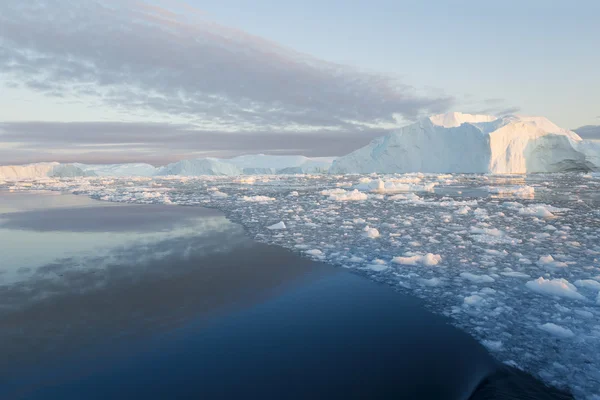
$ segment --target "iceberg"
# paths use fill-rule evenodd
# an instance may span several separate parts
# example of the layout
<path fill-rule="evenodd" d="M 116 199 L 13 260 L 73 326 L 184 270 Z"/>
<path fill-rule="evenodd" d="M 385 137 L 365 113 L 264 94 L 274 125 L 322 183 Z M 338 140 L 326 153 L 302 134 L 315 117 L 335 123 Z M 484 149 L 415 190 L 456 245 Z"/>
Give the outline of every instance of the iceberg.
<path fill-rule="evenodd" d="M 144 163 L 106 164 L 84 164 L 80 163 L 64 164 L 53 162 L 11 166 L 0 166 L 0 178 L 12 180 L 32 179 L 50 177 L 78 177 L 87 176 L 110 177 L 147 177 L 171 175 L 192 176 L 212 175 L 217 176 L 290 174 L 316 174 L 327 173 L 335 158 L 331 157 L 320 157 L 310 158 L 299 155 L 289 155 L 275 156 L 259 154 L 255 155 L 245 155 L 229 159 L 207 158 L 184 160 L 159 167 Z"/>
<path fill-rule="evenodd" d="M 61 164 L 57 162 L 49 162 L 45 163 L 40 163 L 21 165 L 0 166 L 0 179 L 17 180 L 32 179 L 50 177 L 62 177 L 60 178 L 95 176 L 95 174 L 91 171 L 85 171 L 74 164 Z"/>
<path fill-rule="evenodd" d="M 418 121 L 386 136 L 375 139 L 370 144 L 334 161 L 329 173 L 339 174 L 348 173 L 407 173 L 412 172 L 435 173 L 481 173 L 514 174 L 577 171 L 600 171 L 600 144 L 583 140 L 574 132 L 559 127 L 544 117 L 507 116 L 500 118 L 494 116 L 466 114 L 455 112 L 425 118 Z"/>
<path fill-rule="evenodd" d="M 108 164 L 84 164 L 77 163 L 72 164 L 85 172 L 89 172 L 101 177 L 116 177 L 139 176 L 143 176 L 148 177 L 153 176 L 157 173 L 157 168 L 149 164 L 143 163 Z"/>
<path fill-rule="evenodd" d="M 204 159 L 200 159 L 184 160 L 159 168 L 156 173 L 157 176 L 173 175 L 186 176 L 200 176 L 205 175 L 228 176 L 242 175 L 242 170 L 231 164 L 223 162 L 220 159 L 206 158 Z"/>

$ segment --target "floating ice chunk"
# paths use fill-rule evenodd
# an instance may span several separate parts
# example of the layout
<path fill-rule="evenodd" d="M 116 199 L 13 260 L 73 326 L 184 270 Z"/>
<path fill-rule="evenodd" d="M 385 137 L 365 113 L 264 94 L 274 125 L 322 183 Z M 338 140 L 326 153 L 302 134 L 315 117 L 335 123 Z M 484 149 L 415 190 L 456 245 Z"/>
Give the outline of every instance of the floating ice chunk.
<path fill-rule="evenodd" d="M 525 186 L 517 186 L 495 187 L 488 187 L 489 193 L 497 194 L 503 197 L 508 197 L 529 198 L 533 198 L 535 194 L 535 190 L 533 187 L 524 185 Z"/>
<path fill-rule="evenodd" d="M 545 323 L 547 324 L 540 325 L 539 328 L 544 331 L 553 335 L 560 338 L 570 338 L 574 336 L 574 333 L 569 329 L 553 323 Z"/>
<path fill-rule="evenodd" d="M 484 298 L 478 295 L 470 295 L 472 296 L 465 297 L 463 301 L 464 305 L 477 307 L 482 306 L 485 302 Z"/>
<path fill-rule="evenodd" d="M 371 270 L 376 272 L 380 272 L 385 270 L 389 268 L 387 264 L 384 260 L 378 259 L 376 259 L 372 261 L 370 265 L 367 265 L 367 268 Z"/>
<path fill-rule="evenodd" d="M 461 215 L 467 215 L 468 213 L 471 209 L 469 206 L 466 206 L 462 207 L 458 210 L 454 213 L 456 214 Z"/>
<path fill-rule="evenodd" d="M 502 341 L 484 340 L 483 339 L 482 343 L 485 347 L 492 351 L 498 351 L 502 350 L 503 346 L 503 345 Z"/>
<path fill-rule="evenodd" d="M 313 256 L 317 256 L 316 257 L 324 255 L 323 254 L 323 252 L 321 250 L 317 249 L 312 249 L 307 251 L 306 250 L 306 254 Z"/>
<path fill-rule="evenodd" d="M 506 272 L 501 272 L 500 274 L 505 276 L 519 278 L 530 278 L 530 275 L 521 272 L 513 271 L 504 271 Z"/>
<path fill-rule="evenodd" d="M 495 281 L 495 279 L 488 275 L 478 275 L 466 272 L 464 272 L 460 274 L 461 277 L 475 283 L 490 283 Z"/>
<path fill-rule="evenodd" d="M 552 268 L 564 268 L 569 266 L 566 263 L 558 261 L 557 261 L 550 255 L 546 255 L 548 256 L 541 256 L 538 261 L 536 265 Z"/>
<path fill-rule="evenodd" d="M 421 197 L 420 197 L 414 193 L 407 193 L 405 194 L 398 194 L 391 196 L 388 197 L 387 200 L 395 201 L 404 200 L 410 202 L 418 202 L 422 201 Z"/>
<path fill-rule="evenodd" d="M 585 297 L 578 292 L 576 287 L 565 279 L 554 279 L 548 280 L 541 277 L 538 279 L 526 282 L 526 287 L 535 292 L 544 295 L 556 296 L 578 300 L 585 300 Z"/>
<path fill-rule="evenodd" d="M 580 288 L 586 288 L 600 291 L 600 282 L 599 282 L 595 280 L 588 279 L 584 280 L 575 280 L 574 285 Z"/>
<path fill-rule="evenodd" d="M 241 200 L 245 202 L 251 202 L 262 203 L 274 201 L 277 199 L 271 197 L 259 195 L 255 196 L 243 196 Z"/>
<path fill-rule="evenodd" d="M 267 227 L 267 229 L 272 230 L 284 230 L 287 228 L 284 222 L 282 221 L 278 223 Z"/>
<path fill-rule="evenodd" d="M 486 228 L 472 227 L 471 229 L 471 233 L 478 234 L 482 234 L 496 237 L 500 237 L 504 236 L 504 232 L 498 229 L 494 228 Z"/>
<path fill-rule="evenodd" d="M 289 197 L 297 197 L 299 196 L 299 192 L 297 191 L 293 191 L 289 193 L 288 196 Z"/>
<path fill-rule="evenodd" d="M 340 192 L 329 195 L 329 199 L 335 201 L 341 202 L 352 201 L 362 201 L 368 199 L 368 195 L 355 189 L 355 190 L 348 192 L 342 189 L 333 189 L 343 191 L 343 193 Z"/>
<path fill-rule="evenodd" d="M 486 253 L 490 255 L 504 257 L 509 253 L 504 250 L 502 252 L 494 249 L 486 249 L 485 252 Z"/>
<path fill-rule="evenodd" d="M 434 277 L 433 278 L 427 279 L 421 279 L 420 282 L 422 285 L 430 287 L 437 287 L 442 285 L 442 281 L 440 278 Z"/>
<path fill-rule="evenodd" d="M 374 239 L 380 237 L 380 234 L 378 230 L 377 229 L 367 226 L 362 230 L 366 233 L 365 234 L 366 237 Z"/>
<path fill-rule="evenodd" d="M 364 259 L 360 257 L 354 256 L 353 256 L 347 261 L 355 263 L 360 263 L 364 261 Z"/>
<path fill-rule="evenodd" d="M 489 287 L 482 288 L 479 292 L 483 294 L 490 295 L 497 293 L 497 291 L 496 290 Z"/>
<path fill-rule="evenodd" d="M 417 255 L 405 257 L 398 256 L 393 258 L 392 262 L 403 265 L 417 265 L 419 264 L 427 266 L 434 266 L 439 264 L 442 259 L 441 255 L 434 254 L 428 253 L 424 255 Z"/>
<path fill-rule="evenodd" d="M 377 179 L 366 182 L 362 182 L 354 187 L 359 190 L 376 193 L 397 193 L 402 192 L 425 191 L 433 191 L 434 187 L 439 184 L 436 182 L 420 185 L 414 183 L 422 181 L 420 178 L 415 178 L 409 179 L 403 178 L 405 179 L 392 179 L 385 181 Z"/>
<path fill-rule="evenodd" d="M 212 197 L 221 198 L 227 198 L 228 196 L 227 194 L 218 190 L 214 191 L 211 194 Z"/>
<path fill-rule="evenodd" d="M 422 260 L 422 264 L 428 266 L 434 266 L 438 264 L 442 259 L 440 255 L 435 255 L 431 253 L 427 253 L 423 258 Z"/>
<path fill-rule="evenodd" d="M 538 205 L 533 205 L 519 209 L 519 215 L 533 216 L 541 218 L 552 218 L 556 216 L 552 213 L 569 211 L 569 209 L 563 208 L 559 208 L 543 204 Z"/>
<path fill-rule="evenodd" d="M 343 189 L 337 188 L 336 189 L 332 189 L 324 190 L 320 192 L 321 195 L 328 196 L 347 193 L 347 191 Z"/>
<path fill-rule="evenodd" d="M 585 310 L 575 310 L 575 313 L 585 318 L 593 318 L 594 314 L 592 312 Z"/>

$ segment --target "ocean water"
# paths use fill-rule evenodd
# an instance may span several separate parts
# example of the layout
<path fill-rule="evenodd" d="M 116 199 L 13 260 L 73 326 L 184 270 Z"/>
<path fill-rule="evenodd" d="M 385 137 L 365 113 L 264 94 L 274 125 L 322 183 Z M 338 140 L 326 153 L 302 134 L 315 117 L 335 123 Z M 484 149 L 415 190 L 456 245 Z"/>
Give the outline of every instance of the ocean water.
<path fill-rule="evenodd" d="M 429 312 L 424 301 L 395 291 L 389 284 L 373 282 L 362 274 L 301 256 L 282 247 L 253 240 L 242 226 L 231 222 L 221 213 L 212 209 L 155 204 L 147 205 L 98 202 L 85 197 L 50 193 L 0 193 L 0 349 L 0 398 L 9 399 L 315 398 L 426 398 L 439 399 L 528 398 L 570 398 L 551 390 L 533 378 L 499 362 L 474 338 L 451 325 L 452 319 Z"/>

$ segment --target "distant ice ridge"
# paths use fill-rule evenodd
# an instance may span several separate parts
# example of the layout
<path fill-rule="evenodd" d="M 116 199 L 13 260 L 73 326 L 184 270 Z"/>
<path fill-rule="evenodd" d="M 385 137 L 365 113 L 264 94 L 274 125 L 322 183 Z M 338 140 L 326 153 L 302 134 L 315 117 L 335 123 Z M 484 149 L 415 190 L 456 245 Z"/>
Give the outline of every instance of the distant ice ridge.
<path fill-rule="evenodd" d="M 229 159 L 205 158 L 183 160 L 160 167 L 142 163 L 110 164 L 83 164 L 79 163 L 67 164 L 62 164 L 55 162 L 13 166 L 0 166 L 0 178 L 9 180 L 30 179 L 49 177 L 83 177 L 88 176 L 111 177 L 119 177 L 136 176 L 147 177 L 171 175 L 190 176 L 202 176 L 206 175 L 221 176 L 278 174 L 304 174 L 327 173 L 335 157 L 323 157 L 309 158 L 301 155 L 277 156 L 259 154 L 257 155 L 245 155 Z"/>
<path fill-rule="evenodd" d="M 544 117 L 509 116 L 501 118 L 484 115 L 472 115 L 455 112 L 422 119 L 391 134 L 376 139 L 366 146 L 336 160 L 330 169 L 330 173 L 404 173 L 415 172 L 438 173 L 487 173 L 510 174 L 600 170 L 600 144 L 582 140 L 576 133 L 559 127 Z"/>
<path fill-rule="evenodd" d="M 95 176 L 96 174 L 91 171 L 85 171 L 75 164 L 62 164 L 55 162 L 50 162 L 46 163 L 40 163 L 24 165 L 10 166 L 0 166 L 0 178 L 3 179 L 14 180 L 35 178 L 48 177 L 76 177 Z"/>

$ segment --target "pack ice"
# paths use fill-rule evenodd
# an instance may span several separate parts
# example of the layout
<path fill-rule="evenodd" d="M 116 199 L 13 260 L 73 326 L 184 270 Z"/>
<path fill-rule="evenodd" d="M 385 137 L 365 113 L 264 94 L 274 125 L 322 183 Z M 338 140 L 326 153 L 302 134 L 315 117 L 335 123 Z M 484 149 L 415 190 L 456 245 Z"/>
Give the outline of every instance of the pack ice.
<path fill-rule="evenodd" d="M 585 141 L 574 132 L 559 127 L 544 117 L 505 116 L 501 118 L 485 115 L 472 115 L 455 112 L 425 118 L 386 136 L 375 139 L 368 145 L 336 160 L 331 167 L 331 173 L 405 173 L 414 172 L 437 173 L 487 173 L 510 174 L 600 170 L 600 144 L 589 141 Z"/>

